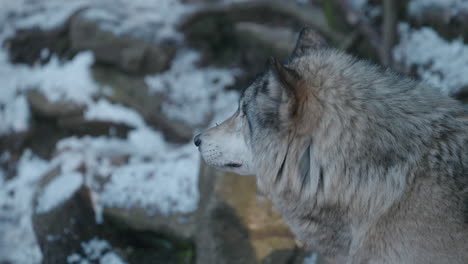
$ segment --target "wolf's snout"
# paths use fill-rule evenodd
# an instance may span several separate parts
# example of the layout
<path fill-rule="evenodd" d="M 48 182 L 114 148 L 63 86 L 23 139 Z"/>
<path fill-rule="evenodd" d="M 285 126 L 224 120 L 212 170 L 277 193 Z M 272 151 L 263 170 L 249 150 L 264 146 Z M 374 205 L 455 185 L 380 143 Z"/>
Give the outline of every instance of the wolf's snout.
<path fill-rule="evenodd" d="M 193 140 L 195 145 L 196 146 L 198 146 L 196 147 L 200 146 L 201 142 L 202 142 L 201 138 L 201 134 L 199 134 L 195 136 Z"/>

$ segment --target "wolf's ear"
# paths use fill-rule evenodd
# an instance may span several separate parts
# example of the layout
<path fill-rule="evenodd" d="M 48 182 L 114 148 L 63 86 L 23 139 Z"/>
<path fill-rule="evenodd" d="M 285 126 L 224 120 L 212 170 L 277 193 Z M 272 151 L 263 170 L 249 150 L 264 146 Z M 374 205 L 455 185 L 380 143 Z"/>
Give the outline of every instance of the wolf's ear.
<path fill-rule="evenodd" d="M 274 76 L 286 92 L 288 96 L 295 96 L 297 87 L 300 80 L 300 75 L 294 70 L 285 66 L 279 62 L 276 58 L 272 57 L 271 57 L 269 61 Z"/>
<path fill-rule="evenodd" d="M 324 38 L 317 32 L 311 28 L 309 27 L 305 27 L 300 31 L 299 36 L 296 45 L 293 51 L 291 56 L 294 57 L 299 57 L 307 53 L 308 51 L 315 50 L 323 48 L 326 48 L 328 45 Z"/>

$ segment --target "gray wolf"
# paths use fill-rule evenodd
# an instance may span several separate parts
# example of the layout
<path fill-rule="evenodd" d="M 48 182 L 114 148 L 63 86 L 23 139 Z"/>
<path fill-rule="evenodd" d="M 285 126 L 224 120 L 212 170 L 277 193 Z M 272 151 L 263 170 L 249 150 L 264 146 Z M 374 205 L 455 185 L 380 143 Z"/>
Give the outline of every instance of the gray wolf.
<path fill-rule="evenodd" d="M 330 47 L 317 33 L 310 29 L 303 29 L 291 57 L 284 64 L 272 57 L 267 68 L 242 94 L 237 112 L 223 123 L 196 136 L 194 140 L 207 164 L 223 170 L 256 175 L 258 187 L 273 203 L 299 240 L 305 245 L 340 263 L 468 263 L 468 114 L 461 104 L 422 82 L 415 81 L 353 57 Z"/>

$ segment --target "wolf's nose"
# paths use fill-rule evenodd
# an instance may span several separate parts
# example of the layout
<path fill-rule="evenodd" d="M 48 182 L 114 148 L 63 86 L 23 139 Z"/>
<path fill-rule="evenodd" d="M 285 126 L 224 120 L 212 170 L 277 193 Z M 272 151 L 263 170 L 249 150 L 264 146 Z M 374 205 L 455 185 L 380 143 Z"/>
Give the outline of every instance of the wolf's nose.
<path fill-rule="evenodd" d="M 200 134 L 196 135 L 194 138 L 194 142 L 195 146 L 198 146 L 196 147 L 200 146 L 201 142 Z"/>

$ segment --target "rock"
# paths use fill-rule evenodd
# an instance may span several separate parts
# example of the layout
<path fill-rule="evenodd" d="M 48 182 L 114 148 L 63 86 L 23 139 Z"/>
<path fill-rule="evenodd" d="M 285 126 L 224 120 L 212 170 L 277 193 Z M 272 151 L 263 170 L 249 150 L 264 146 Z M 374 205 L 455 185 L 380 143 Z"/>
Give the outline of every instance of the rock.
<path fill-rule="evenodd" d="M 243 22 L 248 22 L 257 24 L 263 26 L 261 32 L 265 33 L 264 27 L 279 28 L 288 28 L 294 32 L 307 25 L 317 28 L 321 32 L 327 37 L 338 42 L 342 37 L 330 29 L 327 24 L 327 20 L 321 10 L 313 8 L 309 6 L 301 6 L 283 1 L 242 1 L 244 2 L 217 4 L 219 5 L 207 5 L 187 17 L 181 22 L 179 27 L 181 31 L 185 33 L 188 42 L 192 45 L 203 51 L 205 55 L 209 59 L 219 63 L 225 63 L 236 59 L 240 59 L 244 49 L 238 50 L 242 45 L 243 42 L 248 40 L 235 35 L 236 24 Z M 270 39 L 272 30 L 265 36 L 258 37 Z M 272 42 L 267 45 L 271 46 Z"/>
<path fill-rule="evenodd" d="M 340 43 L 343 37 L 328 27 L 326 18 L 321 10 L 308 6 L 302 6 L 284 1 L 242 1 L 242 2 L 207 5 L 185 18 L 180 24 L 179 28 L 185 35 L 188 43 L 202 52 L 203 56 L 202 64 L 207 65 L 212 64 L 230 67 L 237 67 L 243 69 L 246 74 L 240 76 L 234 88 L 240 89 L 248 85 L 252 80 L 255 74 L 263 70 L 264 65 L 271 55 L 283 59 L 289 55 L 295 42 L 295 36 L 300 29 L 305 26 L 311 26 L 315 28 L 333 43 Z"/>
<path fill-rule="evenodd" d="M 194 252 L 191 242 L 175 238 L 143 229 L 137 230 L 129 228 L 121 222 L 114 222 L 115 218 L 104 218 L 103 224 L 96 224 L 91 197 L 91 191 L 83 185 L 70 199 L 47 213 L 33 215 L 33 224 L 35 233 L 43 255 L 43 263 L 70 263 L 66 260 L 73 255 L 77 255 L 89 260 L 94 260 L 89 263 L 98 263 L 99 259 L 109 252 L 115 253 L 127 263 L 132 264 L 188 264 L 193 263 Z M 96 239 L 109 245 L 98 256 L 90 257 L 90 253 L 83 249 L 83 244 Z M 54 170 L 45 176 L 44 183 L 51 180 L 58 172 Z"/>
<path fill-rule="evenodd" d="M 67 201 L 59 207 L 52 210 L 44 214 L 37 214 L 33 215 L 32 220 L 37 239 L 41 249 L 43 257 L 43 263 L 67 263 L 67 257 L 74 253 L 81 252 L 81 242 L 89 240 L 96 236 L 99 232 L 99 228 L 95 221 L 95 217 L 91 202 L 89 189 L 83 187 L 75 193 L 72 198 Z"/>
<path fill-rule="evenodd" d="M 258 196 L 255 177 L 249 176 L 241 176 L 229 173 L 222 173 L 213 169 L 203 166 L 199 181 L 201 198 L 200 207 L 199 229 L 196 237 L 197 245 L 197 263 L 259 263 L 274 252 L 281 251 L 283 258 L 275 258 L 275 262 L 268 263 L 290 263 L 301 251 L 297 249 L 294 238 L 280 216 L 272 210 L 271 203 Z M 226 232 L 220 232 L 219 229 L 228 227 L 219 225 L 220 221 L 233 221 L 230 228 L 236 230 L 237 242 L 216 244 L 212 242 L 211 244 L 205 241 L 216 241 L 232 239 L 230 234 Z M 229 254 L 239 255 L 238 259 L 243 258 L 243 261 L 235 262 Z M 222 250 L 229 251 L 228 255 Z M 230 216 L 230 220 L 224 218 Z"/>
<path fill-rule="evenodd" d="M 132 73 L 140 73 L 138 74 L 160 72 L 166 70 L 170 65 L 170 63 L 175 54 L 175 45 L 169 41 L 163 40 L 156 42 L 150 42 L 127 36 L 120 36 L 108 30 L 102 29 L 98 23 L 86 18 L 86 9 L 81 14 L 76 16 L 71 20 L 69 36 L 72 50 L 76 52 L 86 50 L 92 50 L 97 62 L 114 66 L 125 72 Z"/>
<path fill-rule="evenodd" d="M 235 29 L 236 35 L 240 35 L 240 37 L 244 37 L 249 40 L 253 42 L 259 42 L 257 43 L 253 43 L 254 46 L 269 46 L 273 50 L 273 54 L 280 54 L 282 58 L 286 56 L 294 49 L 294 44 L 296 32 L 286 27 L 270 27 L 260 24 L 249 22 L 240 22 L 235 24 Z M 254 50 L 257 52 L 259 50 Z"/>
<path fill-rule="evenodd" d="M 224 26 L 228 26 L 240 22 L 252 22 L 265 25 L 288 27 L 296 31 L 306 25 L 314 27 L 325 35 L 333 40 L 338 40 L 342 38 L 339 34 L 335 32 L 328 26 L 326 18 L 321 10 L 310 6 L 299 5 L 283 1 L 245 1 L 247 2 L 224 3 L 215 5 L 211 4 L 188 16 L 180 23 L 180 29 L 190 37 L 202 36 L 199 34 L 223 34 L 228 32 L 210 31 L 213 27 Z M 219 38 L 215 40 L 223 40 Z"/>
<path fill-rule="evenodd" d="M 19 153 L 21 149 L 23 149 L 24 146 L 28 139 L 32 134 L 32 130 L 26 130 L 28 131 L 17 132 L 6 134 L 4 134 L 0 135 L 0 149 L 3 151 L 10 151 L 15 153 Z"/>
<path fill-rule="evenodd" d="M 83 135 L 94 136 L 100 136 L 104 135 L 113 136 L 124 138 L 126 137 L 129 131 L 134 128 L 128 125 L 114 122 L 110 121 L 92 120 L 87 120 L 80 116 L 72 116 L 70 117 L 63 117 L 58 119 L 57 122 L 58 127 L 63 130 L 70 134 L 81 136 Z"/>
<path fill-rule="evenodd" d="M 45 30 L 40 28 L 30 28 L 17 30 L 14 36 L 6 40 L 4 44 L 8 47 L 9 53 L 9 59 L 14 63 L 24 63 L 30 65 L 32 65 L 39 62 L 43 64 L 48 62 L 52 55 L 55 54 L 63 58 L 70 58 L 74 55 L 70 48 L 70 44 L 68 35 L 68 31 L 70 19 L 80 12 L 84 8 L 80 8 L 72 14 L 63 24 L 55 28 L 49 30 Z"/>
<path fill-rule="evenodd" d="M 468 86 L 463 86 L 465 87 L 460 88 L 458 92 L 453 95 L 453 97 L 462 102 L 466 105 L 467 103 L 468 105 Z"/>
<path fill-rule="evenodd" d="M 85 107 L 82 105 L 67 101 L 60 101 L 54 102 L 47 99 L 47 97 L 37 90 L 29 90 L 27 93 L 27 99 L 30 106 L 31 110 L 35 114 L 39 116 L 50 118 L 56 118 L 68 116 L 81 116 Z"/>
<path fill-rule="evenodd" d="M 132 222 L 137 223 L 133 221 L 122 221 L 121 215 L 116 217 L 115 210 L 106 210 L 104 220 L 106 224 L 112 231 L 107 233 L 107 237 L 113 241 L 114 248 L 118 248 L 123 254 L 130 264 L 189 264 L 194 263 L 195 252 L 193 243 L 189 240 L 183 239 L 179 237 L 175 237 L 162 232 L 155 232 L 148 226 L 149 222 L 141 222 L 144 226 L 128 226 L 127 224 Z M 140 218 L 137 214 L 135 217 Z M 131 216 L 128 215 L 123 218 Z M 166 229 L 160 229 L 164 231 Z"/>
<path fill-rule="evenodd" d="M 59 139 L 61 136 L 72 135 L 89 135 L 93 136 L 108 135 L 123 137 L 125 137 L 127 133 L 133 127 L 123 124 L 109 121 L 93 120 L 88 120 L 84 119 L 83 114 L 86 106 L 68 101 L 51 101 L 38 90 L 29 90 L 27 93 L 27 99 L 36 122 L 34 122 L 33 130 L 39 132 L 45 129 L 51 135 L 60 134 Z"/>
<path fill-rule="evenodd" d="M 257 263 L 253 246 L 250 242 L 249 232 L 247 228 L 243 225 L 242 221 L 236 213 L 234 208 L 220 202 L 214 207 L 200 220 L 198 233 L 196 238 L 197 254 L 197 263 L 244 264 L 253 264 Z"/>
<path fill-rule="evenodd" d="M 124 226 L 128 229 L 139 231 L 154 231 L 170 237 L 177 237 L 181 239 L 189 240 L 193 238 L 196 227 L 195 216 L 194 214 L 182 215 L 170 215 L 166 216 L 158 214 L 156 215 L 149 215 L 143 209 L 137 208 L 126 209 L 120 208 L 104 208 L 104 215 L 106 219 L 108 219 L 114 223 Z"/>
<path fill-rule="evenodd" d="M 121 70 L 129 73 L 138 74 L 155 73 L 165 71 L 170 65 L 171 61 L 175 55 L 176 47 L 174 40 L 169 39 L 151 40 L 152 41 L 125 35 L 120 35 L 100 27 L 99 23 L 86 18 L 86 14 L 92 8 L 81 8 L 72 14 L 63 25 L 49 30 L 45 30 L 38 28 L 24 29 L 18 30 L 14 36 L 6 40 L 5 43 L 9 50 L 11 61 L 17 63 L 24 63 L 32 65 L 36 62 L 45 63 L 55 54 L 63 58 L 70 58 L 78 52 L 86 50 L 92 50 L 97 62 L 113 66 Z"/>
<path fill-rule="evenodd" d="M 467 29 L 468 31 L 468 9 L 464 6 L 462 2 L 443 2 L 445 1 L 430 3 L 425 3 L 425 1 L 418 1 L 410 2 L 399 0 L 401 2 L 405 5 L 407 5 L 408 13 L 407 18 L 411 24 L 418 28 L 425 27 L 430 27 L 439 33 L 443 38 L 451 40 L 451 39 L 460 38 L 466 39 L 468 36 Z"/>

